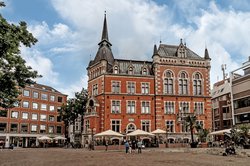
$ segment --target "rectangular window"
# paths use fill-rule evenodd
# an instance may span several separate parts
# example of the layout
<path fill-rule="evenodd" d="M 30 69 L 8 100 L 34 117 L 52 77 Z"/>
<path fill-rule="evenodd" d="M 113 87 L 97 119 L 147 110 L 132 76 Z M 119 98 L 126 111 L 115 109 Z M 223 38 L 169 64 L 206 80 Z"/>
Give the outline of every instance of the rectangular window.
<path fill-rule="evenodd" d="M 127 93 L 130 94 L 134 94 L 135 92 L 135 83 L 133 82 L 127 82 Z"/>
<path fill-rule="evenodd" d="M 41 97 L 41 99 L 44 100 L 48 100 L 48 95 L 47 94 L 43 94 L 42 92 Z"/>
<path fill-rule="evenodd" d="M 91 121 L 87 120 L 85 122 L 85 131 L 88 132 L 88 130 L 90 127 L 90 122 Z"/>
<path fill-rule="evenodd" d="M 116 81 L 113 81 L 112 84 L 112 92 L 115 93 L 120 93 L 120 82 Z"/>
<path fill-rule="evenodd" d="M 30 91 L 28 90 L 23 90 L 23 96 L 28 97 L 30 96 Z"/>
<path fill-rule="evenodd" d="M 28 124 L 21 124 L 21 128 L 20 129 L 22 133 L 27 133 L 28 131 Z"/>
<path fill-rule="evenodd" d="M 58 98 L 58 102 L 62 102 L 62 97 L 59 96 Z"/>
<path fill-rule="evenodd" d="M 12 111 L 11 114 L 11 118 L 16 118 L 17 120 L 18 116 L 18 112 L 16 111 Z"/>
<path fill-rule="evenodd" d="M 135 101 L 127 101 L 127 113 L 130 114 L 134 114 L 135 112 Z"/>
<path fill-rule="evenodd" d="M 144 94 L 149 94 L 149 83 L 141 83 L 141 93 Z"/>
<path fill-rule="evenodd" d="M 57 107 L 57 112 L 60 112 L 61 111 L 61 107 Z"/>
<path fill-rule="evenodd" d="M 22 119 L 28 119 L 28 113 L 26 112 L 22 112 Z"/>
<path fill-rule="evenodd" d="M 46 125 L 40 125 L 40 133 L 46 133 Z"/>
<path fill-rule="evenodd" d="M 175 106 L 175 102 L 171 101 L 167 101 L 166 103 L 165 101 L 165 114 L 174 114 Z"/>
<path fill-rule="evenodd" d="M 33 109 L 38 109 L 38 103 L 33 103 L 32 106 Z"/>
<path fill-rule="evenodd" d="M 181 132 L 190 132 L 190 128 L 185 121 L 181 123 Z"/>
<path fill-rule="evenodd" d="M 57 134 L 61 134 L 62 130 L 62 127 L 61 126 L 57 126 L 56 131 Z"/>
<path fill-rule="evenodd" d="M 10 124 L 10 132 L 16 132 L 14 133 L 18 132 L 18 124 Z"/>
<path fill-rule="evenodd" d="M 93 84 L 92 91 L 94 96 L 98 94 L 98 85 L 96 83 L 94 86 Z"/>
<path fill-rule="evenodd" d="M 45 104 L 41 104 L 41 110 L 47 111 L 47 105 Z"/>
<path fill-rule="evenodd" d="M 120 101 L 112 101 L 112 108 L 111 113 L 116 113 L 114 114 L 120 113 Z"/>
<path fill-rule="evenodd" d="M 23 101 L 23 108 L 29 108 L 29 102 L 27 101 Z"/>
<path fill-rule="evenodd" d="M 33 92 L 33 98 L 39 98 L 39 96 L 38 92 Z"/>
<path fill-rule="evenodd" d="M 194 106 L 195 113 L 199 115 L 204 114 L 204 103 L 202 102 L 196 102 L 195 101 Z"/>
<path fill-rule="evenodd" d="M 51 95 L 50 97 L 50 101 L 55 101 L 55 96 Z"/>
<path fill-rule="evenodd" d="M 0 117 L 7 117 L 8 113 L 8 110 L 0 110 Z"/>
<path fill-rule="evenodd" d="M 54 126 L 49 126 L 48 129 L 49 134 L 50 133 L 54 133 Z"/>
<path fill-rule="evenodd" d="M 37 133 L 37 125 L 31 125 L 31 133 Z"/>
<path fill-rule="evenodd" d="M 166 120 L 166 125 L 168 132 L 174 133 L 172 132 L 176 131 L 174 129 L 174 121 L 172 120 L 168 120 L 167 122 Z"/>
<path fill-rule="evenodd" d="M 183 113 L 190 113 L 189 106 L 189 102 L 180 102 L 180 110 L 178 111 L 181 111 Z"/>
<path fill-rule="evenodd" d="M 196 125 L 200 127 L 202 129 L 204 129 L 204 124 L 203 120 L 196 120 Z"/>
<path fill-rule="evenodd" d="M 7 123 L 0 123 L 0 132 L 7 132 Z"/>
<path fill-rule="evenodd" d="M 55 106 L 50 106 L 49 110 L 51 111 L 55 111 Z"/>
<path fill-rule="evenodd" d="M 38 120 L 38 114 L 32 113 L 32 120 Z"/>
<path fill-rule="evenodd" d="M 46 121 L 46 115 L 42 114 L 40 116 L 40 121 Z"/>
<path fill-rule="evenodd" d="M 52 115 L 49 115 L 49 121 L 54 121 L 55 119 L 56 118 Z"/>
<path fill-rule="evenodd" d="M 150 132 L 150 120 L 142 120 L 141 123 L 141 128 L 143 131 Z"/>
<path fill-rule="evenodd" d="M 57 122 L 62 122 L 62 117 L 61 116 L 57 116 Z"/>
<path fill-rule="evenodd" d="M 141 109 L 142 107 L 141 112 L 143 114 L 149 114 L 150 112 L 150 102 L 148 101 L 142 101 L 142 105 Z"/>
<path fill-rule="evenodd" d="M 121 121 L 119 120 L 111 120 L 111 126 L 112 130 L 116 132 L 120 132 Z"/>

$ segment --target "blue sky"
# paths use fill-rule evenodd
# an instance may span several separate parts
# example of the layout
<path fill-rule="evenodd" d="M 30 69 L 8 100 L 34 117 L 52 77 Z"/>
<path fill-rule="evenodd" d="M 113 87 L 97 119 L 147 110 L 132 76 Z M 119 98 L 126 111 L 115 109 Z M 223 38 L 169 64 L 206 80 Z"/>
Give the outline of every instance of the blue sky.
<path fill-rule="evenodd" d="M 204 50 L 206 45 L 212 58 L 211 79 L 211 84 L 222 78 L 221 64 L 227 64 L 227 72 L 239 67 L 243 62 L 247 61 L 250 50 L 250 39 L 248 36 L 250 33 L 250 2 L 247 0 L 177 0 L 69 0 L 2 0 L 7 4 L 5 8 L 0 9 L 1 14 L 10 22 L 17 23 L 20 21 L 26 21 L 29 29 L 38 40 L 39 42 L 31 48 L 21 48 L 23 58 L 26 59 L 28 65 L 44 76 L 36 82 L 51 86 L 72 97 L 75 92 L 79 91 L 83 87 L 87 88 L 87 81 L 86 68 L 90 59 L 94 58 L 98 48 L 98 42 L 100 41 L 103 22 L 104 11 L 107 11 L 108 26 L 110 42 L 113 44 L 112 48 L 115 58 L 146 60 L 151 60 L 153 45 L 155 44 L 159 45 L 160 40 L 166 44 L 178 45 L 181 37 L 186 41 L 188 47 L 201 56 L 204 56 Z"/>

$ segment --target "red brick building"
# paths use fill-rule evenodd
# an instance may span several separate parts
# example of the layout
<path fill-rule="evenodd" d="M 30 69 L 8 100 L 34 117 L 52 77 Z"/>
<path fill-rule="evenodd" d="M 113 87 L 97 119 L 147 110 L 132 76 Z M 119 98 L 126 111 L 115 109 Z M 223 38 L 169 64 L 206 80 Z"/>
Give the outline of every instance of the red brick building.
<path fill-rule="evenodd" d="M 12 143 L 18 147 L 30 147 L 38 144 L 38 138 L 42 136 L 56 137 L 57 136 L 64 136 L 64 124 L 59 116 L 58 111 L 61 107 L 63 103 L 66 104 L 67 96 L 63 94 L 51 87 L 39 84 L 35 84 L 22 89 L 22 93 L 19 97 L 20 101 L 14 108 L 8 110 L 0 109 L 0 140 L 4 141 L 7 148 Z"/>
<path fill-rule="evenodd" d="M 195 113 L 198 117 L 198 121 L 204 128 L 211 129 L 211 117 L 210 76 L 210 59 L 207 48 L 203 57 L 201 57 L 188 48 L 181 40 L 180 44 L 176 46 L 172 45 L 160 44 L 158 48 L 155 44 L 152 57 L 152 61 L 144 61 L 125 59 L 115 59 L 111 49 L 112 44 L 109 42 L 106 17 L 105 15 L 101 40 L 99 46 L 95 59 L 90 61 L 87 69 L 89 78 L 88 83 L 88 89 L 90 98 L 87 107 L 87 111 L 84 120 L 85 135 L 97 133 L 110 129 L 125 134 L 137 129 L 141 129 L 149 132 L 158 129 L 169 130 L 169 136 L 173 141 L 186 135 L 189 139 L 189 133 L 184 121 L 180 118 L 190 113 Z"/>

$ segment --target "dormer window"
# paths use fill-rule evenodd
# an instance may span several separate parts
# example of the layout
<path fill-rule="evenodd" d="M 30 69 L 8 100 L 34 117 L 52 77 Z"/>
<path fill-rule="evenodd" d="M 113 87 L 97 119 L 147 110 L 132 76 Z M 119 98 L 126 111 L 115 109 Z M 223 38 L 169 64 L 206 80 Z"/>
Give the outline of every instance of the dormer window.
<path fill-rule="evenodd" d="M 142 75 L 147 75 L 148 73 L 147 74 L 147 70 L 148 69 L 144 68 L 142 70 Z"/>
<path fill-rule="evenodd" d="M 129 67 L 128 74 L 131 75 L 133 74 L 133 67 Z"/>
<path fill-rule="evenodd" d="M 118 71 L 118 66 L 115 66 L 113 70 L 114 75 L 115 74 L 116 74 L 120 73 Z"/>

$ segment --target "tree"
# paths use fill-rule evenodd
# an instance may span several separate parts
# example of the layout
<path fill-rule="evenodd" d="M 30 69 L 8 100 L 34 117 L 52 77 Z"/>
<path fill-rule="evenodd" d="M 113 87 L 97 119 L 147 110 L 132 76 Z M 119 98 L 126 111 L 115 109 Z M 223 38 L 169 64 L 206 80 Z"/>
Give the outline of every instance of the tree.
<path fill-rule="evenodd" d="M 65 126 L 65 133 L 67 133 L 67 131 L 66 131 L 70 124 L 75 124 L 76 119 L 80 116 L 81 117 L 81 121 L 83 121 L 83 116 L 86 111 L 86 105 L 88 97 L 88 93 L 86 89 L 83 88 L 81 91 L 82 92 L 77 92 L 75 93 L 75 97 L 67 100 L 67 104 L 62 106 L 61 111 L 60 109 L 59 113 L 61 117 L 64 122 Z M 73 135 L 74 133 L 74 127 L 73 129 Z M 81 131 L 82 133 L 82 129 L 81 127 Z"/>
<path fill-rule="evenodd" d="M 19 88 L 23 88 L 27 85 L 34 83 L 33 79 L 39 76 L 36 71 L 32 71 L 32 67 L 26 66 L 25 61 L 21 56 L 20 47 L 22 45 L 28 47 L 30 47 L 36 43 L 37 39 L 33 37 L 33 36 L 27 29 L 27 25 L 23 20 L 17 25 L 8 23 L 0 13 L 0 84 L 0 107 L 5 108 L 10 108 L 14 106 L 14 103 L 18 101 L 17 97 L 19 96 L 21 92 Z M 0 8 L 5 6 L 4 2 L 0 2 Z"/>
<path fill-rule="evenodd" d="M 199 129 L 200 125 L 199 127 L 196 122 L 197 118 L 195 115 L 188 115 L 185 119 L 186 123 L 187 121 L 187 126 L 189 126 L 191 134 L 191 147 L 195 147 L 197 146 L 197 142 L 194 141 L 194 135 L 193 137 L 194 133 L 194 130 L 195 128 Z"/>

